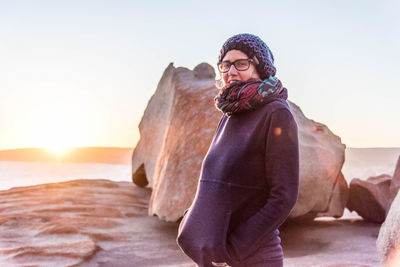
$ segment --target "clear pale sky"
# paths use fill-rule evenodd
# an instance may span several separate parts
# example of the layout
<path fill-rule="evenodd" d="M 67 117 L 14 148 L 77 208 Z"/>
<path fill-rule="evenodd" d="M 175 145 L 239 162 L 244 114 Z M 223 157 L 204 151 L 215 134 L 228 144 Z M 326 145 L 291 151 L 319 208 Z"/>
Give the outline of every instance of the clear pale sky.
<path fill-rule="evenodd" d="M 224 41 L 234 34 L 246 32 L 258 35 L 267 43 L 274 54 L 278 77 L 289 90 L 289 99 L 299 105 L 307 117 L 325 124 L 349 147 L 400 147 L 400 5 L 398 0 L 370 1 L 366 0 L 310 1 L 63 1 L 4 1 L 0 2 L 0 149 L 27 147 L 76 146 L 110 146 L 133 147 L 139 139 L 138 125 L 147 103 L 153 93 L 164 70 L 170 62 L 191 69 L 201 62 L 207 62 L 215 66 L 220 48 Z"/>

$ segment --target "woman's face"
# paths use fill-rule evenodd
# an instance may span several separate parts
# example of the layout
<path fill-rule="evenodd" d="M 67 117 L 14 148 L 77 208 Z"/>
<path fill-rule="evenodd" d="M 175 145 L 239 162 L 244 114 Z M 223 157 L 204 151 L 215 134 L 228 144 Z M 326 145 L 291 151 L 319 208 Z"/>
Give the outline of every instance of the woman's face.
<path fill-rule="evenodd" d="M 231 66 L 228 72 L 224 73 L 220 72 L 221 80 L 223 81 L 224 85 L 224 86 L 234 81 L 239 81 L 237 80 L 245 81 L 251 78 L 260 78 L 255 67 L 253 63 L 250 63 L 250 67 L 246 70 L 242 71 L 238 71 L 233 64 Z M 248 59 L 248 56 L 243 52 L 239 50 L 231 50 L 227 52 L 222 61 L 228 61 L 232 63 L 233 62 L 240 59 Z"/>

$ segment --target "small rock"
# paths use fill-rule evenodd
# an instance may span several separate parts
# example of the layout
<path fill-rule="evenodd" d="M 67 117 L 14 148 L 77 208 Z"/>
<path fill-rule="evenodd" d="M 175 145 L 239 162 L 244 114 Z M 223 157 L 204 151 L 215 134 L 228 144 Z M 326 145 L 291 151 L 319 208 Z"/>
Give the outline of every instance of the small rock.
<path fill-rule="evenodd" d="M 388 175 L 384 174 L 382 175 L 368 178 L 367 180 L 363 180 L 356 178 L 353 179 L 350 184 L 350 191 L 349 200 L 347 204 L 347 208 L 351 211 L 355 211 L 366 220 L 378 223 L 381 223 L 385 220 L 386 214 L 390 204 L 390 185 L 392 178 Z"/>

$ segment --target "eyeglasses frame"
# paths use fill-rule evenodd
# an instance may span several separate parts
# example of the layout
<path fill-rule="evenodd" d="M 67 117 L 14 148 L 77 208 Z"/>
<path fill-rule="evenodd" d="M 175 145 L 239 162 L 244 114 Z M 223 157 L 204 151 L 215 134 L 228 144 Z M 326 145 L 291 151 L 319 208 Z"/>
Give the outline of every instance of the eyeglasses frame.
<path fill-rule="evenodd" d="M 246 60 L 250 63 L 251 63 L 256 64 L 257 63 L 254 59 L 248 58 L 246 59 L 240 59 L 236 60 L 233 62 L 225 61 L 221 61 L 217 63 L 218 70 L 222 73 L 226 73 L 229 72 L 229 71 L 232 66 L 233 65 L 237 71 L 245 71 L 249 69 L 250 68 L 250 64 L 249 64 L 247 68 L 245 69 L 240 70 L 236 68 L 235 63 L 242 60 Z M 228 69 L 226 70 L 228 71 L 221 71 L 219 67 L 220 63 L 221 64 L 223 63 L 228 63 L 230 64 Z"/>

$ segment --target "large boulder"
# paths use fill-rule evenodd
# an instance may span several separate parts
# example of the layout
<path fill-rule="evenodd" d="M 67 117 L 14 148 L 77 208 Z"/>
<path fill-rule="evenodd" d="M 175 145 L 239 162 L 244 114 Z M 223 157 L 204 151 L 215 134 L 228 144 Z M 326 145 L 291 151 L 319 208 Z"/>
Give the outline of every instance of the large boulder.
<path fill-rule="evenodd" d="M 314 217 L 319 213 L 324 216 L 339 216 L 339 213 L 343 213 L 344 207 L 343 202 L 347 202 L 347 184 L 341 175 L 341 171 L 344 161 L 344 155 L 345 145 L 341 143 L 341 139 L 332 133 L 326 125 L 306 118 L 300 108 L 292 102 L 289 102 L 291 110 L 298 126 L 300 161 L 300 187 L 298 200 L 289 217 L 289 218 L 306 217 L 310 219 Z M 335 189 L 339 190 L 338 197 L 333 198 Z M 341 207 L 341 212 L 336 210 L 332 206 Z"/>
<path fill-rule="evenodd" d="M 215 85 L 214 71 L 210 65 L 202 63 L 192 71 L 185 68 L 175 68 L 171 63 L 166 69 L 159 83 L 156 91 L 149 102 L 139 126 L 141 137 L 134 151 L 132 159 L 132 181 L 139 186 L 150 186 L 153 190 L 149 205 L 149 215 L 156 215 L 167 221 L 175 221 L 182 217 L 183 211 L 189 207 L 195 196 L 202 161 L 208 149 L 221 115 L 215 108 L 213 99 L 218 91 Z M 299 133 L 300 157 L 300 192 L 298 201 L 290 215 L 291 218 L 302 217 L 314 218 L 318 214 L 325 216 L 341 216 L 347 197 L 347 185 L 341 173 L 341 169 L 344 161 L 344 147 L 339 137 L 335 135 L 323 124 L 307 119 L 298 106 L 289 101 L 291 110 L 298 125 Z"/>
<path fill-rule="evenodd" d="M 389 211 L 385 220 L 380 229 L 376 244 L 377 246 L 378 252 L 384 265 L 389 267 L 400 266 L 400 193 L 397 193 L 397 195 L 393 201 Z"/>
<path fill-rule="evenodd" d="M 191 203 L 195 194 L 202 160 L 207 151 L 221 115 L 213 106 L 213 98 L 218 92 L 215 86 L 215 77 L 210 70 L 211 66 L 199 65 L 194 71 L 184 68 L 175 68 L 171 63 L 165 71 L 159 83 L 156 91 L 149 102 L 139 126 L 141 138 L 134 151 L 132 160 L 133 182 L 141 187 L 148 183 L 153 190 L 149 205 L 149 215 L 156 215 L 167 221 L 176 221 Z"/>
<path fill-rule="evenodd" d="M 390 186 L 392 179 L 392 177 L 388 175 L 384 174 L 379 176 L 374 177 L 370 177 L 366 180 L 362 180 L 358 178 L 354 178 L 350 183 L 350 193 L 349 200 L 347 204 L 347 208 L 351 211 L 355 211 L 366 220 L 377 223 L 381 223 L 385 220 L 386 214 L 390 205 L 391 201 L 390 194 Z"/>

